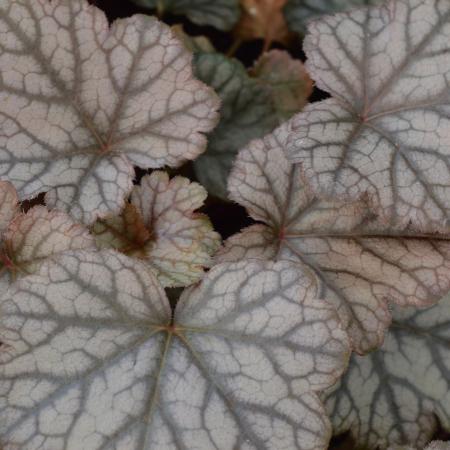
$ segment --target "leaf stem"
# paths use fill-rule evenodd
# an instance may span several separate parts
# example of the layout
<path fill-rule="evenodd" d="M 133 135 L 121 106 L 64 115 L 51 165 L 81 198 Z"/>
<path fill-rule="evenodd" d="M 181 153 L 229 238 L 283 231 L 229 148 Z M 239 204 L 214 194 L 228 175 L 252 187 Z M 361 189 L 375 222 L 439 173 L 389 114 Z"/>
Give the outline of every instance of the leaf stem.
<path fill-rule="evenodd" d="M 226 56 L 231 57 L 233 57 L 237 51 L 241 46 L 243 42 L 242 38 L 236 38 L 228 50 L 226 54 Z"/>
<path fill-rule="evenodd" d="M 165 11 L 164 10 L 164 0 L 159 0 L 157 1 L 156 10 L 156 14 L 158 18 L 158 19 L 162 20 Z"/>
<path fill-rule="evenodd" d="M 272 45 L 273 39 L 269 36 L 264 39 L 264 44 L 262 50 L 262 54 L 263 54 L 269 51 Z"/>

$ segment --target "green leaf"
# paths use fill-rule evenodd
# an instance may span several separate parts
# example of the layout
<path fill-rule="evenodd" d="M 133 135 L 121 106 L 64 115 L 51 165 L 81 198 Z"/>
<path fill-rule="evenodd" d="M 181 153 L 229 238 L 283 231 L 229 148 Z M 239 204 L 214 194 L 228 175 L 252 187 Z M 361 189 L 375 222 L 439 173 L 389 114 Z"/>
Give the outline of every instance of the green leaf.
<path fill-rule="evenodd" d="M 294 59 L 285 51 L 273 50 L 262 55 L 253 68 L 248 72 L 238 60 L 215 53 L 197 54 L 194 60 L 197 77 L 214 89 L 222 100 L 220 123 L 210 135 L 206 152 L 193 162 L 197 177 L 209 192 L 223 199 L 227 199 L 227 180 L 234 160 L 238 151 L 252 140 L 263 136 L 304 107 L 312 90 L 312 82 L 302 62 Z"/>
<path fill-rule="evenodd" d="M 215 89 L 222 101 L 221 114 L 221 119 L 218 126 L 209 136 L 208 150 L 194 162 L 195 172 L 201 184 L 205 186 L 209 192 L 222 198 L 227 198 L 227 179 L 234 159 L 239 149 L 253 139 L 262 136 L 270 131 L 278 124 L 278 120 L 273 111 L 270 95 L 260 83 L 249 76 L 244 66 L 238 61 L 219 54 L 197 54 L 195 60 L 196 76 L 204 82 Z"/>
<path fill-rule="evenodd" d="M 171 27 L 172 30 L 178 38 L 182 41 L 184 45 L 187 50 L 193 53 L 201 53 L 199 52 L 208 53 L 212 53 L 216 51 L 213 45 L 208 37 L 202 35 L 198 36 L 191 36 L 186 33 L 184 29 L 182 24 L 178 24 Z"/>
<path fill-rule="evenodd" d="M 292 30 L 303 34 L 306 30 L 307 23 L 311 20 L 327 14 L 332 14 L 349 10 L 355 8 L 371 5 L 381 4 L 385 0 L 288 0 L 284 10 L 286 19 L 289 27 Z"/>
<path fill-rule="evenodd" d="M 193 22 L 200 25 L 210 25 L 224 31 L 229 30 L 236 24 L 240 16 L 239 0 L 132 0 L 138 5 L 146 8 L 155 9 L 160 17 L 167 12 L 174 15 L 185 15 Z"/>

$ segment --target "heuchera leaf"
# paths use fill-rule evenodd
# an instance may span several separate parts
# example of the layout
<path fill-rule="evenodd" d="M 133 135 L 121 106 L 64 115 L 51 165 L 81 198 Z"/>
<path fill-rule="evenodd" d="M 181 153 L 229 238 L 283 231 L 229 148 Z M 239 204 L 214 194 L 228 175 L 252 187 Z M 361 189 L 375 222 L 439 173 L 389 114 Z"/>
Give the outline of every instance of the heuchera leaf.
<path fill-rule="evenodd" d="M 15 190 L 9 182 L 0 182 L 0 226 L 1 232 L 0 265 L 0 287 L 3 291 L 17 276 L 35 273 L 43 262 L 51 258 L 55 258 L 70 250 L 95 249 L 95 241 L 84 226 L 75 223 L 72 218 L 65 213 L 56 210 L 48 211 L 44 206 L 35 206 L 26 213 L 19 212 L 18 199 Z"/>
<path fill-rule="evenodd" d="M 278 124 L 278 119 L 273 110 L 270 94 L 258 81 L 250 77 L 242 63 L 235 59 L 228 58 L 220 54 L 197 54 L 195 60 L 196 76 L 216 90 L 222 100 L 221 119 L 218 126 L 209 137 L 207 151 L 194 162 L 195 172 L 201 184 L 205 186 L 209 192 L 222 198 L 227 198 L 226 184 L 228 176 L 234 159 L 238 151 L 252 139 L 263 136 L 274 129 Z"/>
<path fill-rule="evenodd" d="M 292 30 L 303 34 L 305 32 L 307 23 L 311 20 L 326 14 L 331 14 L 345 11 L 364 6 L 381 4 L 385 0 L 288 0 L 284 10 L 284 12 L 289 28 Z"/>
<path fill-rule="evenodd" d="M 439 421 L 444 430 L 450 431 L 450 296 L 446 296 L 440 303 L 428 309 L 420 310 L 410 308 L 394 310 L 392 324 L 382 348 L 364 357 L 353 355 L 348 371 L 333 391 L 328 394 L 327 407 L 332 419 L 336 435 L 349 429 L 355 440 L 358 448 L 384 449 L 393 444 L 412 445 L 422 448 L 433 437 Z M 449 449 L 448 444 L 443 444 L 447 446 L 435 448 Z"/>
<path fill-rule="evenodd" d="M 232 28 L 238 20 L 240 15 L 239 0 L 144 0 L 133 0 L 137 5 L 148 8 L 156 9 L 160 16 L 167 12 L 176 15 L 185 15 L 193 22 L 200 25 L 210 25 L 224 31 Z"/>
<path fill-rule="evenodd" d="M 433 441 L 425 447 L 424 450 L 450 450 L 450 444 L 449 442 L 439 441 Z M 404 445 L 406 446 L 400 445 L 394 445 L 388 447 L 388 450 L 422 450 L 420 449 L 412 446 Z"/>
<path fill-rule="evenodd" d="M 450 120 L 448 116 L 450 105 L 447 71 L 450 64 L 450 2 L 437 0 L 399 0 L 388 2 L 385 6 L 361 9 L 324 18 L 311 23 L 304 45 L 308 59 L 307 68 L 319 88 L 332 94 L 332 98 L 308 106 L 293 122 L 293 132 L 287 146 L 289 158 L 294 162 L 301 162 L 314 191 L 325 196 L 354 199 L 367 192 L 371 196 L 378 214 L 405 225 L 411 224 L 423 231 L 446 230 L 450 215 Z"/>
<path fill-rule="evenodd" d="M 450 443 L 449 441 L 443 442 L 445 441 L 433 441 L 425 447 L 425 450 L 450 450 Z"/>
<path fill-rule="evenodd" d="M 202 206 L 208 194 L 200 184 L 191 182 L 186 178 L 178 176 L 169 181 L 168 174 L 158 171 L 142 178 L 141 185 L 134 188 L 131 198 L 131 204 L 127 204 L 121 215 L 98 221 L 92 228 L 99 248 L 114 248 L 130 256 L 138 257 L 148 262 L 156 273 L 160 282 L 167 287 L 186 286 L 199 280 L 203 274 L 203 269 L 211 264 L 211 256 L 220 246 L 220 236 L 214 231 L 207 216 L 193 212 Z"/>
<path fill-rule="evenodd" d="M 241 18 L 235 29 L 235 35 L 244 40 L 264 39 L 264 49 L 268 51 L 273 41 L 278 42 L 288 45 L 291 37 L 289 32 L 285 18 L 283 14 L 283 8 L 287 0 L 241 0 L 242 14 Z"/>
<path fill-rule="evenodd" d="M 219 125 L 210 136 L 207 151 L 193 163 L 197 177 L 209 192 L 223 199 L 227 199 L 226 185 L 233 161 L 238 151 L 254 138 L 259 138 L 270 132 L 283 121 L 302 109 L 312 89 L 312 83 L 302 63 L 291 58 L 287 52 L 274 50 L 264 54 L 249 73 L 239 61 L 219 54 L 198 54 L 195 59 L 196 75 L 203 81 L 214 88 L 222 99 L 221 118 Z"/>
<path fill-rule="evenodd" d="M 71 217 L 65 213 L 56 210 L 48 211 L 44 206 L 36 206 L 25 213 L 19 214 L 10 224 L 4 235 L 3 249 L 10 264 L 7 268 L 13 273 L 29 274 L 35 272 L 44 260 L 58 256 L 70 250 L 83 249 L 95 249 L 95 243 L 93 238 L 85 227 L 75 223 Z"/>
<path fill-rule="evenodd" d="M 427 450 L 450 450 L 450 443 L 449 441 L 443 442 L 445 441 L 433 441 L 424 449 Z"/>
<path fill-rule="evenodd" d="M 354 349 L 359 353 L 367 352 L 381 344 L 384 332 L 391 321 L 387 301 L 403 305 L 428 305 L 440 299 L 450 288 L 450 241 L 435 235 L 419 235 L 400 228 L 389 227 L 375 220 L 365 199 L 349 204 L 320 200 L 315 197 L 303 182 L 300 166 L 289 163 L 283 155 L 283 148 L 290 132 L 288 122 L 262 140 L 256 140 L 239 153 L 229 181 L 229 189 L 231 198 L 245 207 L 252 217 L 263 224 L 257 224 L 228 239 L 218 257 L 219 261 L 235 261 L 244 258 L 258 258 L 280 260 L 292 260 L 310 267 L 322 282 L 321 296 L 333 301 L 351 338 Z"/>
<path fill-rule="evenodd" d="M 250 72 L 251 76 L 257 79 L 269 93 L 275 111 L 280 123 L 290 118 L 296 113 L 302 110 L 307 103 L 308 98 L 311 94 L 313 90 L 313 83 L 302 62 L 291 57 L 288 52 L 279 50 L 271 50 L 260 57 L 256 62 Z"/>
<path fill-rule="evenodd" d="M 185 291 L 176 307 L 174 319 L 164 292 L 151 271 L 138 261 L 111 250 L 99 252 L 76 252 L 42 268 L 39 274 L 21 279 L 2 301 L 2 320 L 3 338 L 10 351 L 2 353 L 0 372 L 0 439 L 4 445 L 19 446 L 22 450 L 67 448 L 110 449 L 144 450 L 207 449 L 289 450 L 325 449 L 329 438 L 328 420 L 316 392 L 329 387 L 344 369 L 349 351 L 348 344 L 332 307 L 319 299 L 315 279 L 290 263 L 250 262 L 218 265 L 209 272 L 200 285 Z"/>
<path fill-rule="evenodd" d="M 1 72 L 0 107 L 0 176 L 13 182 L 23 200 L 47 190 L 46 201 L 51 206 L 68 211 L 78 220 L 89 223 L 110 213 L 119 212 L 132 187 L 133 165 L 144 167 L 176 166 L 199 155 L 206 146 L 205 132 L 209 131 L 217 121 L 218 99 L 212 91 L 192 76 L 191 55 L 165 25 L 153 18 L 140 15 L 117 21 L 110 27 L 104 14 L 85 0 L 0 0 L 0 68 Z"/>
<path fill-rule="evenodd" d="M 15 215 L 19 213 L 19 202 L 16 190 L 11 183 L 4 181 L 0 181 L 0 234 L 2 235 L 8 227 Z"/>

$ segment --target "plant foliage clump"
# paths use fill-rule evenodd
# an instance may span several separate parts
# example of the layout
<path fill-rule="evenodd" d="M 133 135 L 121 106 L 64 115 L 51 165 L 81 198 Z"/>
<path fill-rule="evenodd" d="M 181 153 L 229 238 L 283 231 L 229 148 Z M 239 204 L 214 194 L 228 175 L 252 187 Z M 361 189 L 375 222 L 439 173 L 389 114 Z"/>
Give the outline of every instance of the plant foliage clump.
<path fill-rule="evenodd" d="M 4 450 L 191 450 L 324 450 L 329 449 L 450 450 L 450 39 L 450 3 L 446 0 L 157 0 L 110 2 L 79 0 L 0 0 L 0 441 Z M 113 10 L 126 17 L 114 20 Z M 126 8 L 141 14 L 124 14 Z"/>

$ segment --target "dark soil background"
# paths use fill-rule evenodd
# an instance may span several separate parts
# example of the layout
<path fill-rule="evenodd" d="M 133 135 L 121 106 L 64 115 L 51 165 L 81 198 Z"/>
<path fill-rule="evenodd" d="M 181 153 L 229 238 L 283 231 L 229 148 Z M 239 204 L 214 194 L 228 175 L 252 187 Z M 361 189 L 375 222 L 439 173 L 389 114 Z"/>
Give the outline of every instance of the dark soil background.
<path fill-rule="evenodd" d="M 210 217 L 216 231 L 220 233 L 224 239 L 253 223 L 252 219 L 248 217 L 245 209 L 235 204 L 222 201 L 214 197 L 210 197 L 202 211 Z M 203 35 L 208 37 L 218 51 L 225 53 L 232 47 L 234 40 L 231 32 L 222 32 L 212 27 L 195 25 L 182 16 L 165 15 L 163 19 L 168 25 L 182 24 L 186 33 L 192 36 L 198 36 Z M 137 6 L 130 0 L 89 0 L 104 11 L 110 21 L 120 18 L 125 18 L 137 13 L 152 14 L 149 10 Z M 263 46 L 263 42 L 259 40 L 244 42 L 233 55 L 248 67 L 252 66 L 255 60 L 260 56 Z M 348 434 L 333 439 L 329 450 L 357 450 Z M 282 47 L 275 44 L 271 47 L 282 48 L 289 51 L 293 57 L 304 60 L 305 56 L 302 50 L 300 36 L 294 40 L 289 48 Z M 181 168 L 178 172 L 192 180 L 196 179 L 190 163 Z M 323 99 L 328 96 L 316 88 L 309 100 L 314 101 Z M 450 434 L 440 430 L 435 434 L 435 439 L 450 440 Z M 147 172 L 137 168 L 136 182 Z"/>

